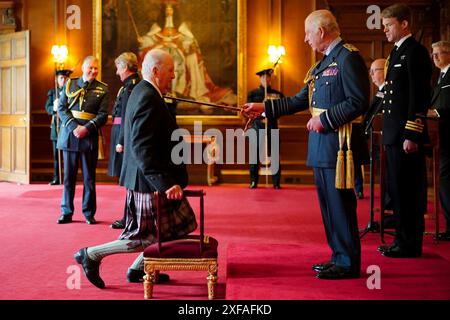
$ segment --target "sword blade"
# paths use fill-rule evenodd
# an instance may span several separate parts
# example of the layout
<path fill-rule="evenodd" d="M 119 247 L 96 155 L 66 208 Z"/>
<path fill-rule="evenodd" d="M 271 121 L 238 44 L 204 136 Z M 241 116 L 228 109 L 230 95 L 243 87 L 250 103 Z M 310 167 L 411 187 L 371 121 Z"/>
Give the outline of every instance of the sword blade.
<path fill-rule="evenodd" d="M 204 102 L 193 100 L 175 97 L 166 95 L 164 98 L 170 99 L 178 101 L 186 102 L 194 104 L 203 105 L 219 108 L 224 109 L 236 111 L 240 111 L 243 109 L 239 107 L 235 107 L 227 105 L 221 105 L 212 103 Z"/>

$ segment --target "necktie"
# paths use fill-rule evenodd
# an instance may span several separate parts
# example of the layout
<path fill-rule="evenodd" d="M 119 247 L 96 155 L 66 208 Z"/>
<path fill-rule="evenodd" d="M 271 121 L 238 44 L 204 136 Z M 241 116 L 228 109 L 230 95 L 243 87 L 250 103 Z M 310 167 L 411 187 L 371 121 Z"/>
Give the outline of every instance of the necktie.
<path fill-rule="evenodd" d="M 440 84 L 440 83 L 444 77 L 445 74 L 446 73 L 442 72 L 441 71 L 440 76 L 437 83 Z"/>

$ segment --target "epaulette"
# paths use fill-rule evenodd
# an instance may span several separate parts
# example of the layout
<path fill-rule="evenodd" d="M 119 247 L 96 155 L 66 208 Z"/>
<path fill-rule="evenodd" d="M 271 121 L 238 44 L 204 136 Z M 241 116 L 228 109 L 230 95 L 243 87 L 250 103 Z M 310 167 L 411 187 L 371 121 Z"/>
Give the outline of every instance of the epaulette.
<path fill-rule="evenodd" d="M 355 51 L 359 51 L 359 49 L 353 45 L 348 43 L 344 44 L 343 47 L 344 47 L 351 52 Z"/>
<path fill-rule="evenodd" d="M 101 81 L 96 79 L 97 81 L 107 87 L 108 87 L 108 84 L 105 83 Z"/>

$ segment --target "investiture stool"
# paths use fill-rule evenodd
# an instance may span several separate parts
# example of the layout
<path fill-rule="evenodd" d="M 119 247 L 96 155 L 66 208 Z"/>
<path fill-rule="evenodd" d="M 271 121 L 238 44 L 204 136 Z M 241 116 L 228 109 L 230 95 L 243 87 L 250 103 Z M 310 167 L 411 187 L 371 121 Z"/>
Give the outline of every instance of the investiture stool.
<path fill-rule="evenodd" d="M 88 224 L 96 224 L 94 217 L 96 210 L 96 193 L 95 186 L 97 161 L 99 154 L 99 140 L 100 128 L 107 122 L 108 112 L 108 85 L 95 79 L 98 73 L 98 60 L 92 56 L 87 56 L 82 65 L 83 76 L 69 80 L 61 97 L 58 109 L 58 114 L 61 120 L 61 127 L 57 147 L 62 150 L 64 162 L 64 189 L 61 204 L 61 215 L 57 222 L 61 224 L 71 222 L 74 211 L 74 199 L 78 167 L 79 162 L 81 162 L 84 184 L 82 210 Z"/>

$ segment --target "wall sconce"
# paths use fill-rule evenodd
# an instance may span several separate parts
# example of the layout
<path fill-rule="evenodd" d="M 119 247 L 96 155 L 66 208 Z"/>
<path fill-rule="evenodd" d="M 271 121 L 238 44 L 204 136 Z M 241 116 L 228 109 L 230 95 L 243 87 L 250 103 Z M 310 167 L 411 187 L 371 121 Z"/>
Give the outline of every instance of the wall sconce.
<path fill-rule="evenodd" d="M 274 68 L 278 63 L 282 63 L 281 57 L 285 55 L 285 50 L 284 46 L 281 45 L 277 46 L 273 45 L 269 45 L 268 49 L 269 59 L 271 63 L 274 63 Z"/>
<path fill-rule="evenodd" d="M 68 49 L 66 45 L 60 45 L 62 46 L 57 45 L 53 45 L 51 50 L 52 56 L 53 54 L 56 69 L 64 69 L 64 63 L 66 62 L 68 55 Z"/>

